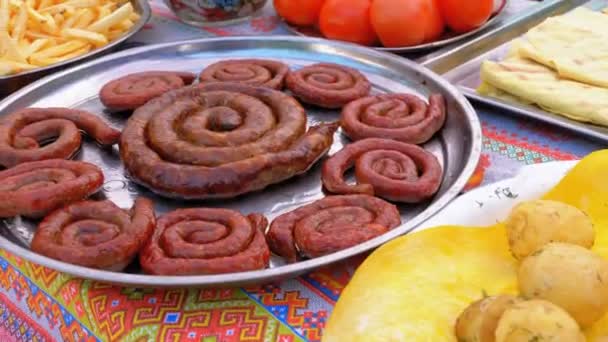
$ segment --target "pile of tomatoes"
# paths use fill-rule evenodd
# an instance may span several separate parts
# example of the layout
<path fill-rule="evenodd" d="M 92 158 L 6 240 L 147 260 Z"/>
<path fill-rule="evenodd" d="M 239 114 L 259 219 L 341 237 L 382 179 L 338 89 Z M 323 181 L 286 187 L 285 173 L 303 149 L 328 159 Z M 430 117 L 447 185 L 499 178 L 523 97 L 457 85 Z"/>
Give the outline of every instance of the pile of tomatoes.
<path fill-rule="evenodd" d="M 462 33 L 476 29 L 485 23 L 491 16 L 494 6 L 494 0 L 350 0 L 274 0 L 275 9 L 288 23 L 299 26 L 315 26 L 326 38 L 351 42 L 371 46 L 381 43 L 384 47 L 400 47 L 417 45 L 438 40 L 447 28 L 457 33 Z"/>

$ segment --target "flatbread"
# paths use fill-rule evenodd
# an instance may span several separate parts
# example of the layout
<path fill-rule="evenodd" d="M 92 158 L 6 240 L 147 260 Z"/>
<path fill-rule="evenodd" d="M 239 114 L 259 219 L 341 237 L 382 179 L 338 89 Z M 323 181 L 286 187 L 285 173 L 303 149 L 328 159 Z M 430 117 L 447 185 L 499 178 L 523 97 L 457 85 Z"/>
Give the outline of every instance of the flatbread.
<path fill-rule="evenodd" d="M 520 57 L 513 57 L 501 62 L 484 61 L 481 70 L 481 78 L 486 85 L 477 90 L 492 97 L 492 92 L 497 93 L 494 88 L 511 95 L 511 99 L 522 99 L 518 102 L 535 104 L 548 111 L 565 116 L 574 120 L 608 126 L 608 89 L 561 78 L 558 74 L 548 67 Z"/>
<path fill-rule="evenodd" d="M 519 45 L 518 54 L 524 58 L 528 58 L 553 69 L 562 77 L 601 87 L 608 87 L 608 15 L 596 12 L 583 8 L 579 8 L 568 14 L 548 19 L 541 24 L 529 31 Z"/>

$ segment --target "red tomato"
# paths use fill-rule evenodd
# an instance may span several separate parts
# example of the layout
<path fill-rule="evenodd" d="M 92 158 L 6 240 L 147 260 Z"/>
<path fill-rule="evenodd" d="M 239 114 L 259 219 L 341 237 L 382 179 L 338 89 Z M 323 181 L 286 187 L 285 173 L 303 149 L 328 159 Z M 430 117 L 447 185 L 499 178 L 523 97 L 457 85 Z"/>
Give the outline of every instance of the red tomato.
<path fill-rule="evenodd" d="M 366 45 L 372 45 L 377 42 L 377 37 L 370 23 L 369 14 L 371 0 L 326 0 L 322 7 L 319 19 L 319 27 L 322 33 L 326 38 L 351 42 Z"/>
<path fill-rule="evenodd" d="M 432 42 L 438 40 L 445 31 L 445 23 L 443 18 L 441 12 L 438 2 L 440 0 L 432 0 L 433 4 L 431 6 L 429 13 L 429 21 L 430 27 L 428 28 L 425 41 L 428 42 Z"/>
<path fill-rule="evenodd" d="M 397 47 L 417 45 L 429 41 L 436 40 L 444 31 L 444 23 L 436 0 L 373 0 L 370 12 L 371 23 L 380 40 L 385 47 Z"/>
<path fill-rule="evenodd" d="M 274 7 L 278 14 L 288 22 L 295 25 L 304 26 L 312 26 L 317 24 L 321 8 L 325 0 L 274 0 Z"/>
<path fill-rule="evenodd" d="M 442 14 L 448 26 L 455 32 L 462 33 L 473 30 L 481 26 L 488 21 L 493 11 L 494 4 L 494 0 L 476 0 L 472 1 L 454 0 L 438 0 Z"/>

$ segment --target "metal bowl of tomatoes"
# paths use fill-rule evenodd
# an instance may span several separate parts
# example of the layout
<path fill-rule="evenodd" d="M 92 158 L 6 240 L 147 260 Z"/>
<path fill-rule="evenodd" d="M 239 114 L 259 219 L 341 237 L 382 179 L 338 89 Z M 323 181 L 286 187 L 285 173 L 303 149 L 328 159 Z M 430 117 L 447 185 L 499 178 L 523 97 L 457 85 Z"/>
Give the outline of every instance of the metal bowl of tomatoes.
<path fill-rule="evenodd" d="M 283 20 L 290 31 L 298 35 L 344 41 L 372 47 L 379 50 L 397 53 L 408 53 L 424 51 L 445 46 L 463 40 L 497 23 L 508 4 L 508 0 L 479 0 L 473 1 L 451 0 L 312 0 L 306 1 L 274 0 L 273 4 L 278 14 Z"/>

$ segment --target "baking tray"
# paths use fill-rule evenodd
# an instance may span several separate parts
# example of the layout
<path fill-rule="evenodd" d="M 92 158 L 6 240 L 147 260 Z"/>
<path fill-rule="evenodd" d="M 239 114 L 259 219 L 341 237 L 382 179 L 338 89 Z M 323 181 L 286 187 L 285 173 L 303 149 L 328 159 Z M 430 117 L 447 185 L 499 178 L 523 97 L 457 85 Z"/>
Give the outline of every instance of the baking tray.
<path fill-rule="evenodd" d="M 589 0 L 545 0 L 541 2 L 531 1 L 529 8 L 516 14 L 506 16 L 502 19 L 493 27 L 466 41 L 450 45 L 435 51 L 421 55 L 413 57 L 420 64 L 440 74 L 443 74 L 458 67 L 467 62 L 522 35 L 531 28 L 539 24 L 548 17 L 562 14 L 577 7 L 589 2 Z M 600 1 L 606 3 L 606 0 Z"/>
<path fill-rule="evenodd" d="M 480 75 L 480 71 L 481 65 L 484 60 L 502 60 L 507 54 L 511 42 L 501 45 L 479 56 L 444 74 L 444 76 L 454 84 L 469 98 L 475 101 L 499 108 L 519 116 L 538 120 L 573 131 L 599 141 L 608 142 L 608 128 L 586 123 L 575 121 L 562 116 L 545 111 L 536 106 L 517 103 L 482 95 L 477 93 L 476 88 L 481 84 Z M 608 1 L 602 0 L 588 2 L 585 6 L 595 10 L 600 10 L 608 6 Z"/>
<path fill-rule="evenodd" d="M 239 286 L 288 278 L 369 250 L 411 230 L 437 212 L 459 194 L 474 171 L 480 155 L 482 134 L 479 121 L 473 108 L 463 95 L 442 78 L 415 63 L 396 56 L 351 44 L 329 42 L 325 40 L 296 37 L 231 37 L 177 42 L 131 49 L 60 72 L 32 84 L 13 94 L 0 103 L 0 116 L 27 106 L 47 107 L 56 106 L 79 108 L 98 113 L 115 127 L 122 127 L 126 119 L 124 114 L 112 114 L 105 111 L 97 96 L 99 89 L 108 81 L 124 74 L 146 70 L 174 70 L 198 72 L 210 63 L 230 58 L 268 58 L 281 60 L 296 68 L 318 62 L 333 62 L 356 68 L 367 75 L 372 83 L 374 92 L 412 92 L 426 98 L 431 92 L 442 92 L 447 100 L 448 116 L 445 128 L 425 147 L 437 156 L 445 170 L 443 183 L 436 197 L 428 203 L 400 207 L 404 224 L 388 233 L 359 245 L 330 255 L 286 265 L 282 258 L 272 255 L 270 269 L 220 275 L 182 276 L 153 276 L 140 274 L 137 266 L 133 265 L 124 273 L 102 271 L 68 264 L 33 253 L 28 249 L 35 227 L 35 222 L 18 219 L 6 220 L 0 224 L 0 247 L 38 264 L 77 276 L 121 285 L 162 287 L 183 286 Z M 126 177 L 115 146 L 111 151 L 103 151 L 87 140 L 76 159 L 88 161 L 103 167 L 106 179 L 101 195 L 96 197 L 110 199 L 122 207 L 130 207 L 135 196 L 144 195 L 154 200 L 158 216 L 175 208 L 203 206 L 233 208 L 245 213 L 261 212 L 271 219 L 282 213 L 323 197 L 320 179 L 321 163 L 317 163 L 307 174 L 270 187 L 263 191 L 230 200 L 186 202 L 164 199 L 131 182 Z M 307 107 L 310 123 L 339 119 L 339 112 Z M 340 150 L 348 141 L 337 131 L 330 155 Z"/>
<path fill-rule="evenodd" d="M 437 41 L 412 46 L 402 47 L 394 47 L 390 48 L 386 47 L 374 47 L 376 50 L 402 54 L 428 51 L 434 49 L 440 48 L 455 43 L 460 42 L 477 34 L 495 25 L 503 17 L 504 11 L 510 0 L 503 0 L 501 6 L 495 11 L 490 19 L 483 25 L 476 29 L 459 35 L 452 32 L 445 34 Z M 313 28 L 295 26 L 288 23 L 283 20 L 287 29 L 294 34 L 299 36 L 320 38 L 324 38 L 319 31 Z"/>
<path fill-rule="evenodd" d="M 90 59 L 94 57 L 98 57 L 113 51 L 122 43 L 139 31 L 140 31 L 150 18 L 151 14 L 151 9 L 148 0 L 130 0 L 136 12 L 140 15 L 140 19 L 124 35 L 104 46 L 93 50 L 88 53 L 62 62 L 12 75 L 0 76 L 0 98 L 1 98 L 53 72 L 63 69 L 72 64 Z"/>

